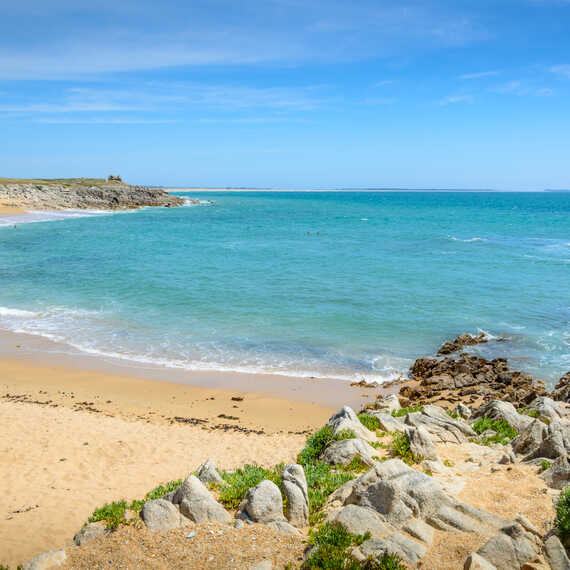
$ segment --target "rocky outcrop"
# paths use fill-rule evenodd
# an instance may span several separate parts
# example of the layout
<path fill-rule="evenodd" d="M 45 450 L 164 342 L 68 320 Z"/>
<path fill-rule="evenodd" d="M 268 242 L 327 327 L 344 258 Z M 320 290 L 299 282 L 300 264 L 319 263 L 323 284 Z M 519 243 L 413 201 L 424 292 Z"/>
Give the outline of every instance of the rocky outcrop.
<path fill-rule="evenodd" d="M 285 466 L 282 474 L 283 484 L 282 482 L 283 493 L 286 499 L 286 515 L 290 524 L 299 528 L 303 528 L 309 526 L 309 507 L 308 488 L 304 470 L 301 465 L 294 464 Z"/>
<path fill-rule="evenodd" d="M 501 400 L 510 402 L 518 406 L 527 405 L 539 396 L 547 396 L 543 383 L 534 380 L 531 376 L 522 372 L 509 370 L 506 358 L 499 358 L 491 360 L 462 353 L 458 358 L 423 358 L 416 360 L 410 371 L 412 378 L 417 381 L 417 386 L 407 385 L 402 387 L 400 394 L 415 404 L 425 404 L 443 400 L 453 404 L 460 401 L 467 403 L 479 401 L 486 402 L 493 400 Z"/>
<path fill-rule="evenodd" d="M 62 565 L 67 560 L 66 550 L 53 550 L 41 554 L 33 558 L 33 559 L 22 565 L 22 570 L 47 570 L 55 568 Z"/>
<path fill-rule="evenodd" d="M 472 429 L 466 422 L 454 419 L 447 414 L 444 409 L 438 406 L 428 405 L 423 407 L 422 411 L 408 414 L 405 419 L 406 424 L 417 428 L 422 427 L 437 441 L 447 443 L 462 443 L 472 437 L 476 437 L 476 433 Z"/>
<path fill-rule="evenodd" d="M 184 205 L 185 199 L 168 194 L 165 190 L 140 186 L 133 186 L 119 182 L 93 181 L 75 179 L 67 182 L 55 183 L 18 183 L 0 184 L 0 199 L 5 201 L 14 200 L 20 207 L 41 210 L 80 209 L 95 209 L 110 210 L 133 209 L 150 206 L 170 207 Z"/>
<path fill-rule="evenodd" d="M 178 488 L 173 497 L 172 501 L 175 505 L 179 505 L 180 513 L 194 522 L 199 523 L 210 521 L 216 521 L 222 523 L 229 523 L 231 519 L 229 514 L 214 498 L 199 479 L 195 475 L 190 475 Z"/>
<path fill-rule="evenodd" d="M 210 483 L 218 483 L 222 481 L 222 477 L 219 473 L 215 464 L 210 458 L 201 465 L 199 467 L 197 471 L 197 475 L 201 482 L 205 484 Z"/>
<path fill-rule="evenodd" d="M 570 570 L 570 561 L 562 544 L 556 535 L 551 535 L 544 541 L 544 548 L 546 556 L 552 570 Z"/>
<path fill-rule="evenodd" d="M 475 337 L 469 334 L 461 334 L 452 341 L 445 342 L 438 351 L 438 355 L 448 355 L 460 350 L 467 346 L 471 346 L 488 342 L 488 339 L 484 333 L 481 333 Z"/>
<path fill-rule="evenodd" d="M 344 406 L 341 410 L 332 416 L 329 420 L 327 425 L 331 428 L 334 435 L 336 435 L 344 431 L 352 431 L 356 437 L 360 438 L 368 442 L 373 442 L 378 440 L 375 434 L 369 430 L 361 423 L 353 409 L 348 406 Z"/>
<path fill-rule="evenodd" d="M 359 457 L 364 463 L 370 466 L 374 463 L 374 458 L 377 454 L 376 450 L 366 442 L 357 438 L 336 441 L 326 448 L 321 455 L 320 459 L 326 463 L 333 465 L 345 465 L 351 462 L 355 457 Z"/>
<path fill-rule="evenodd" d="M 141 512 L 141 517 L 148 529 L 153 532 L 167 531 L 180 526 L 181 522 L 181 515 L 177 507 L 169 501 L 161 499 L 145 502 Z"/>
<path fill-rule="evenodd" d="M 561 377 L 559 381 L 556 385 L 552 393 L 552 397 L 556 400 L 565 402 L 570 403 L 570 371 L 569 371 Z"/>
<path fill-rule="evenodd" d="M 96 522 L 87 524 L 81 528 L 79 532 L 74 536 L 73 541 L 75 545 L 80 546 L 100 536 L 104 535 L 106 531 L 105 524 L 102 522 Z"/>
<path fill-rule="evenodd" d="M 422 426 L 415 428 L 411 427 L 407 427 L 405 433 L 408 439 L 410 445 L 410 449 L 414 455 L 421 457 L 426 460 L 435 461 L 439 461 L 439 457 L 436 449 L 428 433 Z"/>

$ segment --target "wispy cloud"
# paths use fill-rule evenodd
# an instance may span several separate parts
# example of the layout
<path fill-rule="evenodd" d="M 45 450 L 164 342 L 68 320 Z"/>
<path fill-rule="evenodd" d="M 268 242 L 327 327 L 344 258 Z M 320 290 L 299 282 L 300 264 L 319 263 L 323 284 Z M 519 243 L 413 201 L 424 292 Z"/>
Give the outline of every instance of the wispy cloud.
<path fill-rule="evenodd" d="M 364 101 L 365 104 L 376 105 L 388 105 L 392 104 L 396 102 L 396 99 L 392 97 L 384 97 L 386 98 L 378 97 L 372 97 L 370 98 L 366 98 Z"/>
<path fill-rule="evenodd" d="M 507 94 L 519 96 L 531 95 L 534 96 L 545 97 L 553 95 L 554 91 L 552 88 L 546 87 L 537 87 L 528 85 L 519 80 L 513 80 L 490 89 L 491 92 L 502 94 Z"/>
<path fill-rule="evenodd" d="M 93 125 L 102 124 L 131 125 L 171 124 L 180 122 L 179 120 L 171 119 L 155 119 L 103 118 L 80 118 L 76 119 L 54 118 L 39 118 L 33 120 L 34 123 L 43 124 Z"/>
<path fill-rule="evenodd" d="M 394 80 L 390 79 L 385 79 L 387 80 L 382 80 L 375 83 L 374 86 L 377 87 L 381 87 L 393 84 L 394 82 Z"/>
<path fill-rule="evenodd" d="M 550 71 L 555 74 L 561 77 L 570 79 L 570 64 L 564 64 L 560 65 L 555 65 L 550 68 Z"/>
<path fill-rule="evenodd" d="M 467 94 L 465 95 L 450 95 L 443 98 L 438 103 L 443 106 L 460 103 L 472 103 L 474 99 L 472 95 Z"/>
<path fill-rule="evenodd" d="M 485 71 L 481 72 L 471 73 L 464 74 L 459 76 L 460 79 L 465 80 L 473 80 L 478 79 L 495 76 L 499 75 L 502 72 L 497 70 L 490 71 Z"/>

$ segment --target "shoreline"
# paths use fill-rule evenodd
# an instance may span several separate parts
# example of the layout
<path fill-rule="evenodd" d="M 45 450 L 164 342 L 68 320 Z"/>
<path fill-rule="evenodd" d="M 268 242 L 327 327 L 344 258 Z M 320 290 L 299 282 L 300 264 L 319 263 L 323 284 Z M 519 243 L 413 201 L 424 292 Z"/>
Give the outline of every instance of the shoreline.
<path fill-rule="evenodd" d="M 209 456 L 224 470 L 250 463 L 270 466 L 282 460 L 293 462 L 309 434 L 322 425 L 339 406 L 346 403 L 359 407 L 376 397 L 378 389 L 351 387 L 345 382 L 226 373 L 199 373 L 148 366 L 130 366 L 126 363 L 65 351 L 57 344 L 35 336 L 0 331 L 0 429 L 3 444 L 0 448 L 0 463 L 10 466 L 3 476 L 3 491 L 0 495 L 0 541 L 1 563 L 15 566 L 46 550 L 65 547 L 95 508 L 109 501 L 138 498 L 158 484 L 186 476 Z"/>

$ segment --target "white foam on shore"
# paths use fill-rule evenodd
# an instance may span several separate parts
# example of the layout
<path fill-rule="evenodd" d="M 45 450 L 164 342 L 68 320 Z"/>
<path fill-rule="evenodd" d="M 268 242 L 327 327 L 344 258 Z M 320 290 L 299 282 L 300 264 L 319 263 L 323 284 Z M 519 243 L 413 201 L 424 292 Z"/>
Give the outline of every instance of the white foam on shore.
<path fill-rule="evenodd" d="M 92 210 L 70 209 L 64 210 L 30 210 L 25 213 L 16 215 L 0 215 L 0 227 L 11 226 L 16 226 L 22 224 L 57 221 L 77 218 L 92 217 L 115 214 L 120 212 L 112 210 Z M 133 210 L 125 211 L 124 212 L 132 212 Z"/>
<path fill-rule="evenodd" d="M 456 241 L 466 243 L 476 242 L 483 241 L 481 242 L 488 241 L 487 238 L 475 237 L 463 239 L 448 235 L 447 237 L 453 241 Z"/>

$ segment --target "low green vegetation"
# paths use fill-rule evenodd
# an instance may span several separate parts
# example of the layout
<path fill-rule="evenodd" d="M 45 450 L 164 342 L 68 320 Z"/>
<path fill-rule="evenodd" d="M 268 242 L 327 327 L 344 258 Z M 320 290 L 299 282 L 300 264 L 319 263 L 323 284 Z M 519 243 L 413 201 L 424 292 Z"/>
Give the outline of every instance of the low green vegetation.
<path fill-rule="evenodd" d="M 360 545 L 371 536 L 368 533 L 364 535 L 355 535 L 348 532 L 344 527 L 337 523 L 327 523 L 320 526 L 317 530 L 312 532 L 308 541 L 314 548 L 307 560 L 302 566 L 302 570 L 406 570 L 400 558 L 394 555 L 384 555 L 376 559 L 372 558 L 359 562 L 352 558 L 351 553 L 352 549 Z"/>
<path fill-rule="evenodd" d="M 415 454 L 411 449 L 409 439 L 406 434 L 400 433 L 395 435 L 392 441 L 392 446 L 390 452 L 391 456 L 395 458 L 399 458 L 410 466 L 423 461 L 423 457 Z"/>
<path fill-rule="evenodd" d="M 30 184 L 53 185 L 95 185 L 104 184 L 108 181 L 102 178 L 74 178 L 52 179 L 29 179 L 7 178 L 0 178 L 0 185 L 9 184 Z"/>
<path fill-rule="evenodd" d="M 398 410 L 393 410 L 391 414 L 394 417 L 399 417 L 406 416 L 411 413 L 420 412 L 424 411 L 423 410 L 423 406 L 417 405 L 419 406 L 412 406 L 401 408 Z"/>
<path fill-rule="evenodd" d="M 458 412 L 450 410 L 446 410 L 447 415 L 451 417 L 453 419 L 459 419 L 460 416 L 459 416 Z"/>
<path fill-rule="evenodd" d="M 541 461 L 540 472 L 543 472 L 549 469 L 551 466 L 552 465 L 550 461 L 546 459 L 544 459 Z"/>
<path fill-rule="evenodd" d="M 304 465 L 305 463 L 316 462 L 326 447 L 333 442 L 342 440 L 355 438 L 357 436 L 350 430 L 344 430 L 335 435 L 333 434 L 331 426 L 326 425 L 308 438 L 305 447 L 298 456 L 297 460 L 299 464 Z"/>
<path fill-rule="evenodd" d="M 360 456 L 356 455 L 349 463 L 344 465 L 340 466 L 340 470 L 347 472 L 356 473 L 361 473 L 370 469 L 370 466 L 363 461 Z"/>
<path fill-rule="evenodd" d="M 364 413 L 359 413 L 358 417 L 361 423 L 368 429 L 374 432 L 380 428 L 380 424 L 379 419 L 371 415 Z"/>
<path fill-rule="evenodd" d="M 454 465 L 454 463 L 448 459 L 447 459 L 442 463 L 447 467 L 453 467 Z"/>
<path fill-rule="evenodd" d="M 238 469 L 234 471 L 221 473 L 224 482 L 219 484 L 219 501 L 228 508 L 234 509 L 237 508 L 249 489 L 266 479 L 273 481 L 276 485 L 280 486 L 282 482 L 281 474 L 285 465 L 283 463 L 276 466 L 271 470 L 255 465 L 244 465 L 243 469 Z"/>
<path fill-rule="evenodd" d="M 570 487 L 566 487 L 559 496 L 556 507 L 556 516 L 555 525 L 561 541 L 565 543 L 570 536 Z"/>
<path fill-rule="evenodd" d="M 503 445 L 507 445 L 519 434 L 506 420 L 493 420 L 486 416 L 476 421 L 472 428 L 477 434 L 481 434 L 489 430 L 493 430 L 497 434 L 481 438 L 481 443 L 484 445 L 499 443 Z"/>

